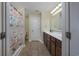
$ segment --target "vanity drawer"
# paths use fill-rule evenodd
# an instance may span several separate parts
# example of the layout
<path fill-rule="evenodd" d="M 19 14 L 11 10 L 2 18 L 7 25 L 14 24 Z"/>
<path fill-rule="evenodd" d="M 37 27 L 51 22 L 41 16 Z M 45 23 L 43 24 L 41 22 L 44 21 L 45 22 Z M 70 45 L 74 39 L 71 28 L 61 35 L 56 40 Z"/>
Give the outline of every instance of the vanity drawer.
<path fill-rule="evenodd" d="M 51 36 L 50 39 L 52 42 L 55 42 L 55 38 Z"/>
<path fill-rule="evenodd" d="M 56 46 L 59 46 L 61 49 L 62 46 L 62 42 L 60 40 L 56 39 Z"/>

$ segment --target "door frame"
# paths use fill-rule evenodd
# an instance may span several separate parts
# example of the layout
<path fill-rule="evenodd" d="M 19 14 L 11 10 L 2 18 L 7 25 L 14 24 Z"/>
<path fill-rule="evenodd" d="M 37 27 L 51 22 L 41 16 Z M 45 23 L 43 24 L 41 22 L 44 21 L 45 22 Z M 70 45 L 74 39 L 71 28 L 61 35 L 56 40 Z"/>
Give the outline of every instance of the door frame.
<path fill-rule="evenodd" d="M 62 55 L 65 56 L 70 56 L 70 39 L 66 37 L 66 32 L 70 32 L 70 5 L 69 7 L 70 3 L 71 2 L 63 2 L 62 7 L 62 13 L 63 25 L 63 30 L 62 34 L 63 32 L 62 39 L 63 37 L 62 44 Z"/>
<path fill-rule="evenodd" d="M 40 15 L 40 39 L 42 40 L 38 40 L 42 43 L 43 43 L 42 33 L 41 28 L 41 13 L 39 13 Z M 31 30 L 30 19 L 29 20 L 29 41 L 33 41 L 31 39 Z M 30 15 L 34 13 L 35 12 L 30 12 L 29 15 L 30 18 Z M 36 12 L 35 14 L 37 14 Z"/>
<path fill-rule="evenodd" d="M 0 35 L 1 38 L 2 29 L 2 15 L 1 17 L 2 13 L 2 3 L 0 1 Z M 0 56 L 2 56 L 2 39 L 0 38 L 0 47 L 1 45 L 0 50 Z"/>
<path fill-rule="evenodd" d="M 5 34 L 6 35 L 6 2 L 2 2 L 2 32 L 4 32 Z M 5 37 L 2 41 L 2 55 L 5 56 L 6 54 L 6 37 L 5 35 Z"/>
<path fill-rule="evenodd" d="M 1 2 L 1 16 L 2 14 L 1 19 L 1 25 L 2 29 L 1 27 L 1 33 L 4 33 L 5 35 L 5 2 Z M 2 48 L 2 53 L 1 51 L 2 56 L 5 56 L 5 36 L 2 40 L 1 38 L 1 42 L 2 46 L 1 44 Z"/>

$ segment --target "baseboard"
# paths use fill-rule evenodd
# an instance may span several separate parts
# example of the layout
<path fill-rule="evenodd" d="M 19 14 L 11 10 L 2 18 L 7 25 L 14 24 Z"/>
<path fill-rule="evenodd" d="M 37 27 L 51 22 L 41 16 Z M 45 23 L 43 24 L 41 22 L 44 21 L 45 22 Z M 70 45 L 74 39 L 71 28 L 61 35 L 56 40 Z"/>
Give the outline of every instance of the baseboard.
<path fill-rule="evenodd" d="M 42 43 L 45 43 L 41 40 L 38 40 Z"/>
<path fill-rule="evenodd" d="M 41 43 L 45 43 L 42 40 L 36 40 L 36 41 L 40 41 Z M 33 40 L 29 40 L 29 42 L 33 41 Z M 34 40 L 35 41 L 35 40 Z"/>

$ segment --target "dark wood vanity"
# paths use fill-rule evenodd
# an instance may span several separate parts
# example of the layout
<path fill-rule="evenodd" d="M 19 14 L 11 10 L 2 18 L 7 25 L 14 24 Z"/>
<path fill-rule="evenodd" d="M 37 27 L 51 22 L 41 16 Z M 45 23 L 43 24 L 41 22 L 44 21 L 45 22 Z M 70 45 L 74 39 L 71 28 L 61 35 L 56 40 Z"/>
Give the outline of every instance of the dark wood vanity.
<path fill-rule="evenodd" d="M 61 56 L 62 54 L 62 41 L 52 36 L 47 33 L 43 32 L 43 35 L 44 43 L 49 52 L 52 56 Z"/>

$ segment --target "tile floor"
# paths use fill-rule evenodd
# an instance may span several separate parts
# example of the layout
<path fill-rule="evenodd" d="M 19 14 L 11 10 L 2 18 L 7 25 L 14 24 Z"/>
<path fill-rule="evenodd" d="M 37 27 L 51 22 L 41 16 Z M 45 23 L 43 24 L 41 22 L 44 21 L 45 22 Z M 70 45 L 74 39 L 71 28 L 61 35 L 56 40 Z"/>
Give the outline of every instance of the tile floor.
<path fill-rule="evenodd" d="M 50 55 L 48 51 L 44 45 L 44 44 L 38 41 L 34 41 L 30 42 L 27 42 L 25 47 L 23 49 L 19 55 L 20 56 L 50 56 Z"/>

